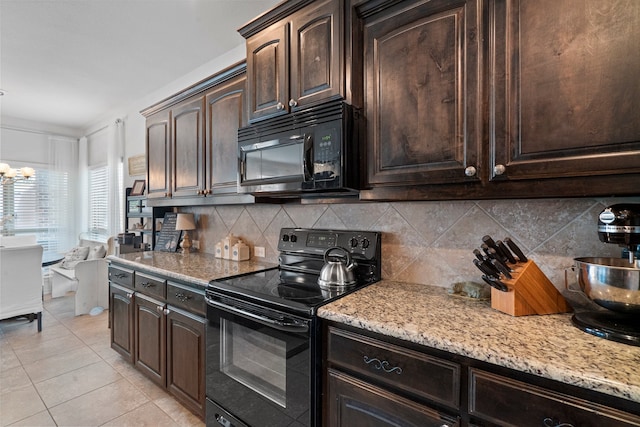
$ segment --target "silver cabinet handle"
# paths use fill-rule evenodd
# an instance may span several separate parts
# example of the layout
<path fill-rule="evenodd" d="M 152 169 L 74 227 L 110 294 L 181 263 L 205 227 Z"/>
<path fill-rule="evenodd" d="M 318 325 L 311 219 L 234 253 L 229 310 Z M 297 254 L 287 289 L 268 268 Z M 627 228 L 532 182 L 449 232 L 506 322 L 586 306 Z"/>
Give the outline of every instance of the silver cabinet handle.
<path fill-rule="evenodd" d="M 283 110 L 284 108 L 284 104 L 283 104 L 280 102 L 278 102 L 276 106 L 277 110 Z"/>
<path fill-rule="evenodd" d="M 465 170 L 464 172 L 467 177 L 472 177 L 476 175 L 477 171 L 477 169 L 473 166 L 468 166 Z"/>
<path fill-rule="evenodd" d="M 372 366 L 378 370 L 382 370 L 388 373 L 396 372 L 399 376 L 402 372 L 402 367 L 390 367 L 390 363 L 386 360 L 382 361 L 376 358 L 370 358 L 365 355 L 363 359 L 366 364 Z"/>
<path fill-rule="evenodd" d="M 288 105 L 291 107 L 296 107 L 298 105 L 297 101 L 293 100 L 295 99 L 290 99 Z"/>
<path fill-rule="evenodd" d="M 165 315 L 169 315 L 171 311 L 168 309 L 164 309 L 164 313 Z"/>
<path fill-rule="evenodd" d="M 504 165 L 500 164 L 494 166 L 494 174 L 497 176 L 503 175 L 506 171 L 506 167 Z"/>

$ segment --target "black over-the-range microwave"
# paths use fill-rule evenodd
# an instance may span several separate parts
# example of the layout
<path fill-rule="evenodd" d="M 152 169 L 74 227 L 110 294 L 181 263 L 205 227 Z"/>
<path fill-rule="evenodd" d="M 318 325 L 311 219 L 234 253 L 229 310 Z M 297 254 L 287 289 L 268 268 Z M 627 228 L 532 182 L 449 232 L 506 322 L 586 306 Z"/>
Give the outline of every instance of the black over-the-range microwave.
<path fill-rule="evenodd" d="M 360 188 L 359 157 L 362 132 L 364 128 L 360 111 L 338 99 L 290 114 L 273 118 L 239 129 L 238 134 L 238 192 L 261 195 L 290 196 L 321 195 L 327 193 L 347 194 L 356 193 Z"/>

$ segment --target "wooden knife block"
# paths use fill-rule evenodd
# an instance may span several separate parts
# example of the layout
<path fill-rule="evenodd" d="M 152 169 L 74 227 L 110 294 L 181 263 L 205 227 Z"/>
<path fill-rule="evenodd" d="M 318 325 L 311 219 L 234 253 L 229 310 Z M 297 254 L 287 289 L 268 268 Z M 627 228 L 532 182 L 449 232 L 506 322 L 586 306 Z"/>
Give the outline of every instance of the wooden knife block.
<path fill-rule="evenodd" d="M 512 274 L 513 278 L 500 280 L 510 289 L 507 293 L 491 288 L 491 307 L 495 309 L 514 316 L 519 316 L 537 314 L 550 314 L 571 312 L 571 308 L 562 295 L 533 261 L 529 260 L 525 263 L 516 265 Z"/>

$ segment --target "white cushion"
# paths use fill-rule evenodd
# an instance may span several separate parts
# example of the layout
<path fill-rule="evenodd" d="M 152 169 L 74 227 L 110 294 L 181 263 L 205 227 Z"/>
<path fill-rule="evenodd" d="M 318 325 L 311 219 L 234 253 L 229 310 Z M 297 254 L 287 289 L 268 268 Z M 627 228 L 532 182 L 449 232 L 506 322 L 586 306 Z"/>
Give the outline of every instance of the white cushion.
<path fill-rule="evenodd" d="M 90 248 L 88 247 L 79 246 L 72 249 L 65 254 L 65 258 L 61 264 L 61 268 L 69 269 L 73 269 L 79 262 L 84 261 L 87 257 L 89 253 Z"/>
<path fill-rule="evenodd" d="M 91 249 L 87 257 L 87 260 L 100 259 L 104 258 L 106 254 L 106 247 L 103 245 L 97 245 Z"/>

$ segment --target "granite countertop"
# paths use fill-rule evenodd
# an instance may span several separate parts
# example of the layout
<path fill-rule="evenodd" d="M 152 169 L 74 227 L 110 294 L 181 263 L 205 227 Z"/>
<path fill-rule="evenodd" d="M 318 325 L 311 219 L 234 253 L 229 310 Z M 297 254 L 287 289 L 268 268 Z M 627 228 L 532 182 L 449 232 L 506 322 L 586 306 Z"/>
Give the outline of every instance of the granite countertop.
<path fill-rule="evenodd" d="M 145 251 L 109 256 L 108 259 L 119 264 L 157 274 L 204 287 L 212 280 L 260 271 L 276 267 L 276 264 L 252 260 L 240 261 L 235 261 L 217 258 L 213 254 L 199 253 L 193 253 L 187 254 L 156 251 Z"/>
<path fill-rule="evenodd" d="M 571 325 L 571 314 L 544 315 L 513 317 L 490 308 L 490 302 L 449 295 L 446 288 L 389 281 L 381 281 L 319 308 L 318 315 L 323 318 L 460 355 L 633 401 L 640 403 L 640 347 L 613 342 L 587 334 Z"/>

